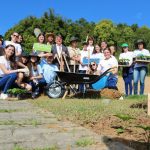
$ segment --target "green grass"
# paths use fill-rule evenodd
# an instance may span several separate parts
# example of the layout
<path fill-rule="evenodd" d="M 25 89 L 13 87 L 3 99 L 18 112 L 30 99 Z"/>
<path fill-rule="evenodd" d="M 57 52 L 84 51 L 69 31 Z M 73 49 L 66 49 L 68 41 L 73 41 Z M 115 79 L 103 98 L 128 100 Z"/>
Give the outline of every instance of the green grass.
<path fill-rule="evenodd" d="M 90 145 L 95 144 L 94 140 L 90 138 L 84 137 L 85 138 L 81 138 L 76 141 L 76 145 L 79 147 L 86 147 Z"/>
<path fill-rule="evenodd" d="M 57 145 L 53 145 L 50 147 L 49 148 L 35 148 L 35 149 L 32 149 L 32 150 L 59 150 L 59 149 Z M 19 145 L 17 145 L 13 148 L 13 150 L 29 150 L 29 149 L 25 149 L 25 148 L 20 147 Z M 30 150 L 31 150 L 31 149 Z"/>
<path fill-rule="evenodd" d="M 0 113 L 8 113 L 20 111 L 21 110 L 15 109 L 0 109 Z"/>
<path fill-rule="evenodd" d="M 111 116 L 118 114 L 125 114 L 129 115 L 134 118 L 139 117 L 137 116 L 147 117 L 147 114 L 146 114 L 144 109 L 130 108 L 131 105 L 135 103 L 144 102 L 146 99 L 147 101 L 147 96 L 133 96 L 129 97 L 124 99 L 126 100 L 113 100 L 109 103 L 107 105 L 100 99 L 75 99 L 64 99 L 66 100 L 58 99 L 49 99 L 48 97 L 40 98 L 37 100 L 31 102 L 33 103 L 44 109 L 48 110 L 52 112 L 60 119 L 68 119 L 76 122 L 77 121 L 83 123 L 97 122 L 98 121 L 102 118 L 107 117 L 113 115 Z"/>

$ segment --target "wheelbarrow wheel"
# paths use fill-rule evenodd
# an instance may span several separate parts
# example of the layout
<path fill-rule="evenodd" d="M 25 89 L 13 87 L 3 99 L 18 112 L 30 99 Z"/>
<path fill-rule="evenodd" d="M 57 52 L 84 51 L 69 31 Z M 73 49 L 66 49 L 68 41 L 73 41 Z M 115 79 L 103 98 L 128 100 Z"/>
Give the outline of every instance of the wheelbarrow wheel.
<path fill-rule="evenodd" d="M 47 88 L 46 92 L 48 96 L 48 97 L 53 98 L 59 98 L 63 97 L 64 93 L 65 93 L 65 89 L 63 85 L 61 85 L 61 83 L 57 81 L 53 81 L 55 82 L 50 83 Z"/>

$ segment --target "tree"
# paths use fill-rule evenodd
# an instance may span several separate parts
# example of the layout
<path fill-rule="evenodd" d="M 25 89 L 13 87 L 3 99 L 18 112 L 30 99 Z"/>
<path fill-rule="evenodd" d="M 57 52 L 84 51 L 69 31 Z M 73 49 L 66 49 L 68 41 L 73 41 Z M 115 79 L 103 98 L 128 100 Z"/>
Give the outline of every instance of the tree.
<path fill-rule="evenodd" d="M 116 28 L 116 27 L 113 23 L 112 21 L 108 20 L 103 20 L 101 21 L 97 24 L 96 25 L 94 29 L 94 34 L 97 39 L 98 42 L 103 41 L 107 41 L 110 43 L 108 44 L 112 44 L 114 43 L 113 38 L 114 40 L 114 35 Z"/>

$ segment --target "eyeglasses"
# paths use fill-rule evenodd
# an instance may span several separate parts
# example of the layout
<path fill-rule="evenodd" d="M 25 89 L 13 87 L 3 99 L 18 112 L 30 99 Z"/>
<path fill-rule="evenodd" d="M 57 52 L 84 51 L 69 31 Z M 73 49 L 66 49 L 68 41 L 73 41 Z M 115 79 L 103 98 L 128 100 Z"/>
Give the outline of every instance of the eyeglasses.
<path fill-rule="evenodd" d="M 13 36 L 17 37 L 19 36 L 14 34 Z"/>

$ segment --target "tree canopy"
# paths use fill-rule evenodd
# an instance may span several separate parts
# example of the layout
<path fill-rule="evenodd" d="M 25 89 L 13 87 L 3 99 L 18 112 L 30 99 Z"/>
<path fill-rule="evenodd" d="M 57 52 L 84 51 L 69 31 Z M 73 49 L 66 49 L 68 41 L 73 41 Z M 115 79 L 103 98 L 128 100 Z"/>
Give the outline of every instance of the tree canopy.
<path fill-rule="evenodd" d="M 64 44 L 67 45 L 69 44 L 69 40 L 71 36 L 75 36 L 79 38 L 80 42 L 85 41 L 87 36 L 93 36 L 95 40 L 95 44 L 105 40 L 106 41 L 111 45 L 114 44 L 118 49 L 122 43 L 127 42 L 129 45 L 130 49 L 134 50 L 134 42 L 138 39 L 144 39 L 147 44 L 147 48 L 150 49 L 150 28 L 149 28 L 145 26 L 140 27 L 139 28 L 137 24 L 134 24 L 130 26 L 126 24 L 122 23 L 116 24 L 114 23 L 110 20 L 102 20 L 98 23 L 90 22 L 83 18 L 78 19 L 80 20 L 72 21 L 71 19 L 67 19 L 59 15 L 55 14 L 54 10 L 53 9 L 49 9 L 48 11 L 44 13 L 42 17 L 38 18 L 33 16 L 30 16 L 22 20 L 17 24 L 6 32 L 5 37 L 6 41 L 7 40 L 9 39 L 11 34 L 15 31 L 22 35 L 24 39 L 24 49 L 30 51 L 32 50 L 32 46 L 35 41 L 36 43 L 36 38 L 34 34 L 34 28 L 40 28 L 42 32 L 46 33 L 47 32 L 52 32 L 55 34 L 60 34 L 63 36 L 64 40 Z"/>

